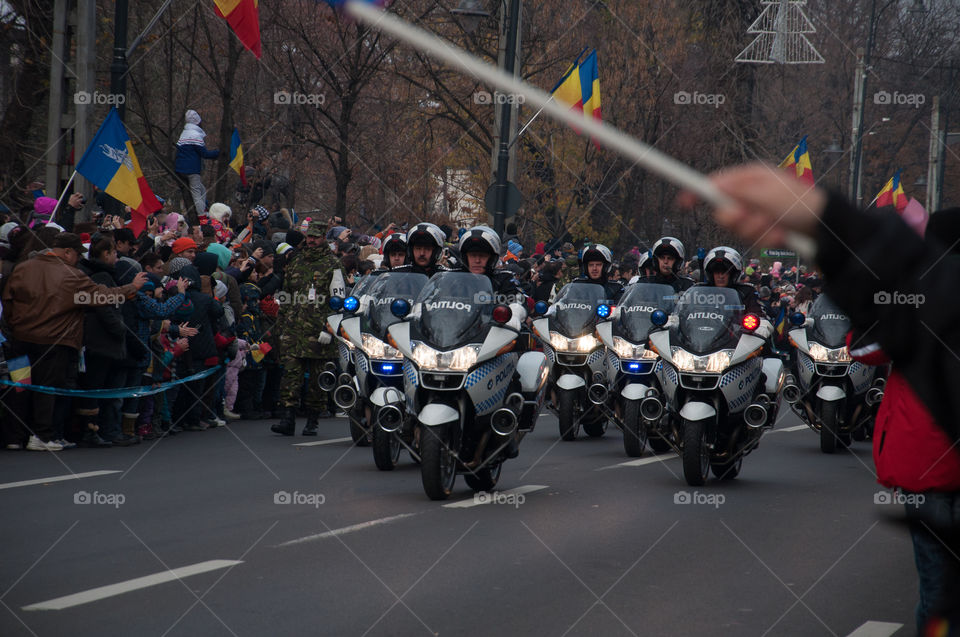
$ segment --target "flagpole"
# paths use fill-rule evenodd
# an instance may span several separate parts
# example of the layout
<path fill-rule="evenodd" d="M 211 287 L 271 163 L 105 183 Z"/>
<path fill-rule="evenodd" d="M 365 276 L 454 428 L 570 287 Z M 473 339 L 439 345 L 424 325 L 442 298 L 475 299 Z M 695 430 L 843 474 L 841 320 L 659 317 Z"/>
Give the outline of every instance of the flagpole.
<path fill-rule="evenodd" d="M 49 220 L 45 225 L 49 225 L 50 223 L 54 223 L 55 218 L 64 197 L 69 189 L 75 178 L 78 172 L 75 169 L 72 174 L 62 192 L 57 202 L 57 206 L 55 207 L 53 212 Z"/>
<path fill-rule="evenodd" d="M 540 114 L 543 110 L 542 106 L 528 122 L 524 125 L 511 142 L 509 148 L 511 148 L 519 139 L 525 131 L 533 122 Z M 553 95 L 550 96 L 550 102 L 554 99 Z"/>

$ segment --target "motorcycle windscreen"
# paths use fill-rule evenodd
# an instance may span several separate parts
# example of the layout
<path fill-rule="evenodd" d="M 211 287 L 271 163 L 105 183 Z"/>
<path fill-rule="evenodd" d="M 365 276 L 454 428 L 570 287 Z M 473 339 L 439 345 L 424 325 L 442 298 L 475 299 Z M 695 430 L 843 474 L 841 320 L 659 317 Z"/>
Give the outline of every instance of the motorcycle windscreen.
<path fill-rule="evenodd" d="M 674 312 L 678 295 L 670 285 L 639 282 L 629 287 L 619 303 L 620 313 L 616 326 L 618 334 L 630 341 L 638 344 L 646 342 L 651 328 L 650 315 L 657 310 L 662 310 L 668 315 Z"/>
<path fill-rule="evenodd" d="M 412 305 L 429 280 L 425 274 L 409 272 L 388 272 L 377 277 L 374 282 L 365 293 L 371 298 L 367 316 L 363 319 L 362 330 L 383 340 L 385 340 L 389 326 L 402 320 L 393 314 L 391 308 L 392 303 L 398 299 L 404 299 Z"/>
<path fill-rule="evenodd" d="M 375 284 L 379 277 L 368 274 L 359 279 L 352 289 L 349 291 L 348 296 L 353 296 L 359 299 L 362 295 L 370 293 L 367 291 Z"/>
<path fill-rule="evenodd" d="M 738 294 L 734 289 L 705 286 L 694 286 L 683 293 L 678 301 L 676 312 L 679 317 L 679 325 L 675 330 L 676 342 L 684 349 L 694 354 L 701 355 L 724 349 L 734 348 L 739 338 L 740 322 L 745 313 L 744 307 Z"/>
<path fill-rule="evenodd" d="M 809 317 L 815 320 L 814 326 L 808 329 L 808 340 L 817 342 L 828 348 L 838 348 L 846 345 L 846 334 L 851 330 L 851 324 L 849 319 L 837 305 L 825 295 L 821 294 L 812 304 L 809 313 Z"/>
<path fill-rule="evenodd" d="M 421 305 L 421 314 L 418 329 L 423 340 L 435 349 L 446 350 L 468 344 L 482 342 L 485 329 L 492 319 L 494 295 L 491 282 L 486 276 L 464 272 L 443 272 L 433 276 L 416 299 Z"/>
<path fill-rule="evenodd" d="M 558 332 L 569 338 L 576 338 L 592 332 L 597 322 L 596 307 L 601 304 L 607 295 L 604 287 L 594 283 L 574 281 L 563 287 L 548 313 L 550 329 Z"/>

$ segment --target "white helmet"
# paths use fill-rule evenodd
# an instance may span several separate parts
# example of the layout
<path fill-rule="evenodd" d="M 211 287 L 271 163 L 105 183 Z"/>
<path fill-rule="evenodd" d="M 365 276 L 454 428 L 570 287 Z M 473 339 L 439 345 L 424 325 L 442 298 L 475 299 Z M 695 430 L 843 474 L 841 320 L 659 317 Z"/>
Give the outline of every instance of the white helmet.
<path fill-rule="evenodd" d="M 584 249 L 580 259 L 581 270 L 583 274 L 587 274 L 586 266 L 588 262 L 601 260 L 604 264 L 603 269 L 603 276 L 605 279 L 608 275 L 612 264 L 612 254 L 608 248 L 601 244 L 595 244 Z"/>
<path fill-rule="evenodd" d="M 427 245 L 432 248 L 431 259 L 431 264 L 438 263 L 442 252 L 445 239 L 445 235 L 439 227 L 434 224 L 425 222 L 423 223 L 418 223 L 409 230 L 406 237 L 408 262 L 413 263 L 413 247 L 416 245 Z"/>
<path fill-rule="evenodd" d="M 705 280 L 712 285 L 713 279 L 710 269 L 720 267 L 732 271 L 730 281 L 731 283 L 735 283 L 739 278 L 743 270 L 741 254 L 732 248 L 725 246 L 719 246 L 712 249 L 706 256 L 703 263 L 703 269 Z"/>
<path fill-rule="evenodd" d="M 493 256 L 488 263 L 487 268 L 492 269 L 497 262 L 500 256 L 501 242 L 499 237 L 494 230 L 487 226 L 476 226 L 466 231 L 460 238 L 458 244 L 458 249 L 461 261 L 466 264 L 466 254 L 470 252 L 482 252 Z"/>
<path fill-rule="evenodd" d="M 671 254 L 677 259 L 673 266 L 675 272 L 679 269 L 685 259 L 685 250 L 681 241 L 673 237 L 666 236 L 657 240 L 652 247 L 651 252 L 654 257 L 658 257 L 663 254 Z"/>

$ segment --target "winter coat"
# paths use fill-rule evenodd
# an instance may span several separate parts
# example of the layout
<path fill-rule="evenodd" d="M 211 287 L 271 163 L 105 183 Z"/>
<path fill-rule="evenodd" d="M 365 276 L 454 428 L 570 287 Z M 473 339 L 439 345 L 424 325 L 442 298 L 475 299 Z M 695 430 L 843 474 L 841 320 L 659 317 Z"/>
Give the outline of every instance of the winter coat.
<path fill-rule="evenodd" d="M 214 336 L 217 323 L 224 313 L 222 305 L 213 298 L 201 291 L 201 276 L 195 267 L 191 265 L 183 268 L 180 273 L 181 277 L 189 279 L 191 284 L 186 294 L 187 298 L 193 307 L 193 312 L 186 321 L 190 326 L 198 329 L 198 333 L 188 339 L 189 345 L 189 353 L 192 357 L 195 367 L 216 365 L 219 360 Z"/>
<path fill-rule="evenodd" d="M 182 144 L 177 146 L 177 151 L 175 161 L 175 172 L 186 175 L 202 173 L 203 167 L 202 165 L 203 159 L 216 159 L 219 155 L 219 150 L 208 150 L 204 144 Z"/>
<path fill-rule="evenodd" d="M 128 331 L 123 319 L 121 304 L 94 307 L 87 310 L 84 317 L 84 335 L 83 342 L 87 355 L 95 355 L 121 362 L 127 357 L 127 337 Z M 117 287 L 114 277 L 114 267 L 101 262 L 83 259 L 78 266 L 95 283 L 109 287 Z"/>

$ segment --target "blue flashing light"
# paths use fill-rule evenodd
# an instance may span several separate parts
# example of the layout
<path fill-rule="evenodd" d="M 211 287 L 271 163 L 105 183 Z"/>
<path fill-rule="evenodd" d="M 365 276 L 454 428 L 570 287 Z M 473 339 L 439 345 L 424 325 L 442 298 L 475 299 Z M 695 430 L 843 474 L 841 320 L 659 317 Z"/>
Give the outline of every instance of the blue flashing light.
<path fill-rule="evenodd" d="M 342 298 L 335 296 L 330 298 L 328 303 L 331 310 L 335 312 L 340 312 L 343 308 L 344 303 Z"/>
<path fill-rule="evenodd" d="M 395 299 L 391 305 L 391 311 L 393 315 L 399 318 L 404 318 L 410 311 L 410 303 L 404 299 Z"/>
<path fill-rule="evenodd" d="M 600 304 L 596 310 L 597 316 L 602 319 L 605 319 L 609 317 L 611 313 L 611 306 L 604 304 Z"/>
<path fill-rule="evenodd" d="M 359 301 L 355 296 L 351 296 L 346 298 L 343 302 L 343 307 L 345 311 L 352 312 L 356 311 L 359 306 Z"/>
<path fill-rule="evenodd" d="M 662 310 L 657 309 L 653 312 L 650 317 L 651 323 L 656 326 L 660 327 L 664 326 L 667 322 L 668 317 L 666 313 Z"/>

